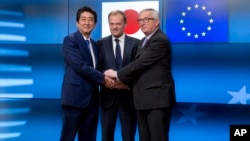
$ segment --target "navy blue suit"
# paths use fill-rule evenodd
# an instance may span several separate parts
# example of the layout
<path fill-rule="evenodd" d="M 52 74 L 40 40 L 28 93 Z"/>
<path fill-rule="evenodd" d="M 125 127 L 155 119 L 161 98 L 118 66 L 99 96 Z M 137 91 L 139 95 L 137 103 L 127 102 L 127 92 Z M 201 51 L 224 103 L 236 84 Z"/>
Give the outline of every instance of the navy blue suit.
<path fill-rule="evenodd" d="M 81 33 L 77 31 L 65 37 L 63 43 L 63 50 L 64 58 L 65 72 L 62 86 L 62 90 L 61 101 L 63 112 L 63 126 L 61 136 L 61 141 L 73 141 L 77 132 L 78 134 L 78 140 L 80 141 L 84 140 L 89 141 L 96 141 L 96 132 L 98 117 L 98 108 L 99 84 L 102 84 L 104 80 L 104 74 L 96 70 L 93 64 L 91 54 L 87 45 Z M 95 57 L 96 63 L 98 63 L 98 49 L 97 45 L 95 41 L 91 39 L 92 46 Z"/>
<path fill-rule="evenodd" d="M 121 123 L 122 137 L 123 141 L 134 141 L 135 134 L 136 128 L 136 112 L 133 103 L 132 82 L 129 78 L 123 82 L 130 86 L 130 90 L 119 90 L 111 89 L 101 86 L 101 94 L 102 120 L 102 141 L 114 141 L 114 136 L 116 121 L 117 114 L 119 114 Z M 100 68 L 104 71 L 108 69 L 112 69 L 117 70 L 117 66 L 116 64 L 112 41 L 112 36 L 110 35 L 98 41 L 98 45 L 100 54 L 99 58 Z M 140 40 L 135 38 L 130 37 L 125 35 L 124 43 L 123 62 L 123 66 L 124 66 L 131 62 L 136 54 L 136 53 Z"/>

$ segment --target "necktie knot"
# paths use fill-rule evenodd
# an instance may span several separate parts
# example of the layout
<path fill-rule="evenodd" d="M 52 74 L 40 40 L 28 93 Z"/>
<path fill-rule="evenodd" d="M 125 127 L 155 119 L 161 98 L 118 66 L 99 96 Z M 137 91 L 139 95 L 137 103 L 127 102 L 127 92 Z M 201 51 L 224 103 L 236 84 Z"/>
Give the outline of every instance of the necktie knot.
<path fill-rule="evenodd" d="M 119 44 L 119 39 L 116 38 L 115 40 L 116 44 Z"/>
<path fill-rule="evenodd" d="M 85 40 L 86 43 L 88 48 L 89 48 L 90 41 L 89 40 Z"/>

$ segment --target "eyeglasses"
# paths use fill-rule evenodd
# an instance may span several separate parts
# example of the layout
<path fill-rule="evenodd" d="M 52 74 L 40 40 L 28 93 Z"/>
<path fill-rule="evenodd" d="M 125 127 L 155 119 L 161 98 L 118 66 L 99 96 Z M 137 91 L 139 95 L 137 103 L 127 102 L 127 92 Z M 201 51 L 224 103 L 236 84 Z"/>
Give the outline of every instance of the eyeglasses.
<path fill-rule="evenodd" d="M 148 23 L 150 19 L 151 20 L 156 20 L 153 18 L 145 18 L 143 19 L 137 19 L 137 22 L 142 23 L 143 22 L 144 23 Z"/>

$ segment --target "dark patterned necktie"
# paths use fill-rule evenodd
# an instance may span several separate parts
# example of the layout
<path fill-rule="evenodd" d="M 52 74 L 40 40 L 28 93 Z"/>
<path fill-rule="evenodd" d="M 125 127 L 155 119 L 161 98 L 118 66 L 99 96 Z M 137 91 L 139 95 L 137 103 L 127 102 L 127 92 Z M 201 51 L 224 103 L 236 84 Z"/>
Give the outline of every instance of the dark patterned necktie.
<path fill-rule="evenodd" d="M 117 69 L 120 70 L 118 69 L 122 68 L 122 62 L 121 49 L 119 42 L 119 39 L 115 39 L 116 45 L 116 53 L 115 51 L 116 55 L 115 53 L 116 57 L 116 61 Z"/>
<path fill-rule="evenodd" d="M 146 37 L 143 42 L 142 47 L 143 48 L 148 41 L 148 39 Z"/>

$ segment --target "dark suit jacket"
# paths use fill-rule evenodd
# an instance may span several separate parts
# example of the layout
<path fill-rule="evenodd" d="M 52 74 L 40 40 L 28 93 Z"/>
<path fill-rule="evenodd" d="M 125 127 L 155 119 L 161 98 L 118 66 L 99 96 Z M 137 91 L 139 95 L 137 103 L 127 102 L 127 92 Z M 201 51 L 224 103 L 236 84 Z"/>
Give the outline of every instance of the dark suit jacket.
<path fill-rule="evenodd" d="M 102 86 L 101 87 L 101 106 L 107 108 L 109 108 L 117 102 L 123 106 L 129 108 L 134 108 L 133 103 L 132 86 L 132 82 L 128 79 L 123 81 L 130 86 L 130 90 L 117 90 L 107 89 L 106 87 Z M 99 60 L 100 68 L 104 71 L 108 69 L 112 69 L 117 70 L 113 48 L 112 41 L 112 35 L 105 37 L 97 42 L 99 49 L 100 57 L 99 55 L 100 62 Z M 135 55 L 138 47 L 139 45 L 140 40 L 126 35 L 125 36 L 124 52 L 123 57 L 123 66 L 127 65 L 130 61 L 131 62 Z"/>
<path fill-rule="evenodd" d="M 87 106 L 93 96 L 98 96 L 98 84 L 102 83 L 104 79 L 104 74 L 100 72 L 93 68 L 93 66 L 91 54 L 83 37 L 79 31 L 71 34 L 65 37 L 63 43 L 63 50 L 64 58 L 65 72 L 62 87 L 61 104 L 83 108 Z M 91 39 L 93 49 L 96 59 L 97 64 L 98 62 L 98 49 L 97 45 L 95 41 Z"/>
<path fill-rule="evenodd" d="M 144 39 L 142 41 L 139 46 L 137 53 L 134 60 L 128 65 L 124 67 L 117 72 L 118 78 L 121 80 L 125 80 L 129 77 L 133 77 L 134 83 L 134 102 L 136 110 L 150 109 L 167 107 L 171 107 L 175 102 L 175 92 L 174 83 L 171 72 L 171 60 L 172 56 L 170 42 L 162 31 L 159 28 L 151 37 L 143 48 L 141 50 L 141 45 Z"/>

